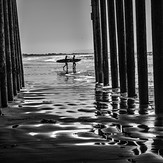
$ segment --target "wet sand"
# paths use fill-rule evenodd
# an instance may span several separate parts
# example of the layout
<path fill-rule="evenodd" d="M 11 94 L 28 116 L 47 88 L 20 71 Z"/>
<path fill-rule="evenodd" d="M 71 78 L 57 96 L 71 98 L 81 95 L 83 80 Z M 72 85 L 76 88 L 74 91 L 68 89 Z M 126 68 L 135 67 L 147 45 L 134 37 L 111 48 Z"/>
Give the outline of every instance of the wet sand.
<path fill-rule="evenodd" d="M 0 162 L 29 162 L 33 163 L 41 162 L 50 163 L 48 162 L 90 163 L 128 163 L 132 162 L 141 163 L 159 163 L 163 162 L 163 116 L 155 116 L 153 108 L 151 107 L 148 115 L 139 115 L 138 103 L 135 107 L 135 113 L 129 114 L 126 109 L 119 106 L 118 95 L 113 94 L 111 89 L 95 91 L 94 75 L 93 68 L 93 60 L 88 59 L 81 62 L 77 65 L 78 70 L 77 74 L 73 74 L 65 75 L 62 71 L 62 65 L 51 62 L 45 62 L 45 58 L 37 58 L 29 60 L 24 60 L 26 86 L 15 99 L 14 102 L 9 103 L 9 107 L 2 110 L 3 116 L 0 117 L 0 125 L 1 129 L 0 140 Z M 152 89 L 151 92 L 151 98 L 152 96 Z"/>

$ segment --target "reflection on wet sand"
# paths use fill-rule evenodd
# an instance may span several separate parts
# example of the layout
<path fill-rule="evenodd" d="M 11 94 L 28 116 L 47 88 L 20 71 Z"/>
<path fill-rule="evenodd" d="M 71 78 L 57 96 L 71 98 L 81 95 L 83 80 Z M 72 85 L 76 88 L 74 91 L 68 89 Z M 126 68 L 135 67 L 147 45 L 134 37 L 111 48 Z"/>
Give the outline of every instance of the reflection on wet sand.
<path fill-rule="evenodd" d="M 113 94 L 110 91 L 106 92 L 101 91 L 97 90 L 99 91 L 95 91 L 95 95 L 96 103 L 95 108 L 97 109 L 96 113 L 97 112 L 96 116 L 109 116 L 113 118 L 117 119 L 117 122 L 101 123 L 94 126 L 94 133 L 97 134 L 103 138 L 106 139 L 107 143 L 103 143 L 103 145 L 119 145 L 122 147 L 128 146 L 132 146 L 133 147 L 132 152 L 133 150 L 134 155 L 140 155 L 144 153 L 148 153 L 152 152 L 163 157 L 163 117 L 161 116 L 157 117 L 154 113 L 151 115 L 142 115 L 138 114 L 138 110 L 134 115 L 134 113 L 136 109 L 136 104 L 129 108 L 127 106 L 127 98 L 121 98 L 120 96 Z M 133 102 L 134 101 L 131 101 L 133 105 Z"/>

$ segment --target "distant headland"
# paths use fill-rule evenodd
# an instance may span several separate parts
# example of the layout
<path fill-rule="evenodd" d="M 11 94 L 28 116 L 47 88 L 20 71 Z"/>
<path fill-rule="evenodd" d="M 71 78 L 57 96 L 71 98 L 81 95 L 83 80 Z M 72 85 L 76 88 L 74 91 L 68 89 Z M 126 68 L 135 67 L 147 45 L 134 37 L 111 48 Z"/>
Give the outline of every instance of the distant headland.
<path fill-rule="evenodd" d="M 68 55 L 93 55 L 94 53 L 89 52 L 87 53 L 46 53 L 42 54 L 38 53 L 24 53 L 22 54 L 24 58 L 25 57 L 30 57 L 34 56 L 32 57 L 37 56 L 55 56 Z M 150 56 L 152 55 L 152 52 L 147 52 L 147 55 Z"/>
<path fill-rule="evenodd" d="M 29 53 L 31 54 L 26 53 L 23 53 L 23 55 L 22 53 L 23 57 L 29 57 L 30 55 L 30 57 L 34 56 L 32 57 L 37 56 L 55 56 L 68 55 L 93 55 L 93 53 L 47 53 L 41 54 L 37 53 L 39 54 L 35 53 Z"/>

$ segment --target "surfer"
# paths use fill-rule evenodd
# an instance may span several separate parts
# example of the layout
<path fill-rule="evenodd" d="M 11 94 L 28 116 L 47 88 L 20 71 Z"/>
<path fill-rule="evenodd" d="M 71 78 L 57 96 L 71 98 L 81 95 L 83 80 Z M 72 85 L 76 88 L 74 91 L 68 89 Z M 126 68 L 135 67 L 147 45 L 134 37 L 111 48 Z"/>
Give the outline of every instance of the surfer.
<path fill-rule="evenodd" d="M 66 73 L 67 75 L 68 73 L 68 63 L 67 54 L 65 57 L 65 66 L 64 64 L 63 69 Z M 66 66 L 66 71 L 65 69 Z"/>
<path fill-rule="evenodd" d="M 76 64 L 75 60 L 75 56 L 74 54 L 72 61 L 73 59 L 73 73 L 76 73 Z"/>
<path fill-rule="evenodd" d="M 74 54 L 73 57 L 68 59 L 68 58 L 67 54 L 64 59 L 60 59 L 55 62 L 61 63 L 65 63 L 65 65 L 63 67 L 63 72 L 64 70 L 67 75 L 68 73 L 68 64 L 69 62 L 73 63 L 72 67 L 73 71 L 73 73 L 76 73 L 76 62 L 78 62 L 82 59 L 76 59 Z"/>

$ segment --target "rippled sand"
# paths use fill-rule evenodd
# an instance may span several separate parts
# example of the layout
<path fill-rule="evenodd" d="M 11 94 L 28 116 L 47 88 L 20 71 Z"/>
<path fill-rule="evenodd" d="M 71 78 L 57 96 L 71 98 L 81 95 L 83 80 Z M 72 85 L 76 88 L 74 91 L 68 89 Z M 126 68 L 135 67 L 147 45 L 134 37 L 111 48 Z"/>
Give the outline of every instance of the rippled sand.
<path fill-rule="evenodd" d="M 95 86 L 93 74 L 93 60 L 84 60 L 77 64 L 78 73 L 66 75 L 62 72 L 62 65 L 50 62 L 45 62 L 39 59 L 34 59 L 25 61 L 25 72 L 26 88 L 22 89 L 15 101 L 9 104 L 9 107 L 2 110 L 4 115 L 0 117 L 0 125 L 1 129 L 0 136 L 0 161 L 7 162 L 43 162 L 47 163 L 51 162 L 88 163 L 93 162 L 106 163 L 152 163 L 163 162 L 163 118 L 161 115 L 158 117 L 154 115 L 154 111 L 152 107 L 149 108 L 149 114 L 145 115 L 138 114 L 139 109 L 137 103 L 132 114 L 125 108 L 119 107 L 119 94 L 114 95 L 111 89 L 103 90 L 100 89 L 95 91 Z"/>

